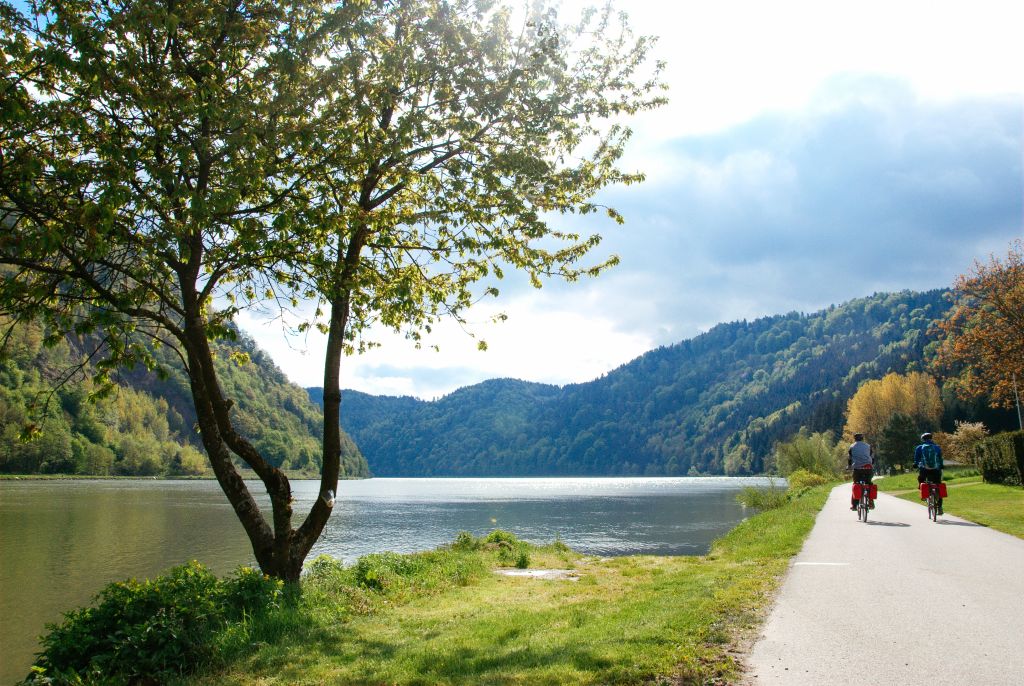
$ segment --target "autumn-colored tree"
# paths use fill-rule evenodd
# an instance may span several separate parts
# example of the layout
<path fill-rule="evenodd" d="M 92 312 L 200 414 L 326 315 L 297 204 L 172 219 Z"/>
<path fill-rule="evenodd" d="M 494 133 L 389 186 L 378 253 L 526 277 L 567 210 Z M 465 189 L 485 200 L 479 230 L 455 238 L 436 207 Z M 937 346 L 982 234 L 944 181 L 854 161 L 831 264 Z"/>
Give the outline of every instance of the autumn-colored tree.
<path fill-rule="evenodd" d="M 942 339 L 934 361 L 935 370 L 947 376 L 947 383 L 964 399 L 987 397 L 994 405 L 1009 408 L 1014 406 L 1016 399 L 1015 377 L 1018 383 L 1024 383 L 1024 241 L 1018 240 L 1011 244 L 1005 262 L 992 255 L 988 263 L 975 262 L 972 272 L 959 276 L 954 283 L 955 306 L 939 324 Z"/>
<path fill-rule="evenodd" d="M 901 415 L 907 419 L 900 426 L 909 423 L 918 432 L 937 430 L 942 415 L 943 407 L 939 388 L 934 378 L 927 374 L 919 372 L 911 372 L 906 375 L 891 373 L 879 380 L 873 380 L 863 383 L 848 402 L 844 432 L 844 440 L 852 440 L 854 433 L 863 433 L 869 443 L 878 443 L 895 415 Z"/>
<path fill-rule="evenodd" d="M 989 435 L 989 431 L 982 422 L 969 422 L 955 421 L 956 429 L 954 433 L 946 435 L 944 441 L 940 443 L 946 459 L 972 465 L 975 461 L 974 446 Z"/>
<path fill-rule="evenodd" d="M 629 132 L 622 119 L 663 102 L 660 66 L 646 68 L 651 39 L 632 36 L 622 16 L 610 10 L 586 14 L 578 27 L 564 27 L 544 1 L 531 3 L 521 19 L 493 2 L 470 0 L 367 0 L 337 3 L 318 0 L 42 0 L 17 6 L 0 0 L 0 267 L 0 312 L 21 321 L 39 318 L 55 337 L 72 331 L 101 340 L 95 359 L 101 373 L 136 363 L 158 366 L 148 341 L 175 349 L 188 376 L 201 438 L 216 476 L 248 535 L 260 567 L 269 575 L 296 580 L 333 507 L 340 465 L 340 373 L 342 354 L 360 348 L 364 330 L 377 322 L 419 337 L 439 316 L 457 316 L 481 295 L 497 295 L 494 283 L 507 270 L 524 270 L 536 286 L 548 275 L 573 280 L 615 263 L 614 255 L 586 263 L 600 236 L 576 234 L 557 225 L 559 215 L 596 213 L 593 195 L 610 184 L 638 182 L 643 176 L 618 167 Z M 304 300 L 321 305 L 305 326 L 319 326 L 325 334 L 321 494 L 300 527 L 292 527 L 292 494 L 287 476 L 240 429 L 214 359 L 214 340 L 234 335 L 230 320 L 242 308 L 265 307 L 282 316 Z M 251 466 L 270 496 L 271 516 L 267 522 L 234 461 Z"/>

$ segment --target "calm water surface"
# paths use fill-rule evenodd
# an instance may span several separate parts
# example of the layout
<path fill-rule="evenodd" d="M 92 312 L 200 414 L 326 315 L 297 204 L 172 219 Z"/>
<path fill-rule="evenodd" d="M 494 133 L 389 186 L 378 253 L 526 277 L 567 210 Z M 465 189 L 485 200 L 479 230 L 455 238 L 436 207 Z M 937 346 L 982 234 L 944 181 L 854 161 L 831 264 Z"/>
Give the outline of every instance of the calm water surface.
<path fill-rule="evenodd" d="M 193 558 L 222 574 L 254 561 L 246 536 L 215 481 L 112 481 L 0 481 L 0 684 L 9 684 L 26 675 L 45 623 L 59 620 L 62 612 L 88 603 L 107 582 L 131 577 L 146 578 Z M 577 551 L 602 555 L 648 554 L 693 555 L 705 553 L 711 542 L 744 518 L 745 511 L 734 499 L 739 488 L 761 480 L 720 478 L 543 478 L 539 479 L 377 479 L 341 482 L 334 513 L 311 556 L 326 553 L 350 562 L 367 553 L 388 550 L 407 552 L 434 548 L 453 539 L 462 529 L 480 535 L 496 528 L 508 529 L 530 542 L 547 543 L 558 537 Z M 318 481 L 293 481 L 297 525 L 317 497 Z"/>

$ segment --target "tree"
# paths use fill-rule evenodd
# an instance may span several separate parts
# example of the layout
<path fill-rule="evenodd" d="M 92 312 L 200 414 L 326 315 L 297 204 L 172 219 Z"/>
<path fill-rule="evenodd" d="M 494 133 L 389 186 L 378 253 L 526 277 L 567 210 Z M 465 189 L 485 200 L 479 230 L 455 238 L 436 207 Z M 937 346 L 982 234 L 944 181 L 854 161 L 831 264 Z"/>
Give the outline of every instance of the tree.
<path fill-rule="evenodd" d="M 1012 408 L 1016 401 L 1015 378 L 1024 382 L 1024 241 L 1018 240 L 1011 244 L 1005 262 L 992 256 L 988 264 L 976 262 L 971 273 L 959 276 L 954 283 L 954 307 L 939 324 L 941 339 L 934 362 L 935 369 L 948 375 L 948 382 L 962 399 L 988 397 L 997 406 Z"/>
<path fill-rule="evenodd" d="M 535 286 L 550 275 L 572 280 L 597 273 L 615 261 L 582 262 L 600 240 L 555 227 L 559 214 L 597 212 L 592 196 L 609 184 L 638 182 L 643 176 L 619 170 L 618 162 L 630 133 L 622 118 L 663 103 L 658 65 L 642 75 L 652 40 L 632 37 L 623 18 L 607 8 L 566 29 L 543 3 L 533 4 L 523 21 L 489 2 L 466 0 L 367 0 L 337 4 L 314 0 L 136 0 L 43 0 L 26 15 L 0 0 L 0 220 L 6 229 L 0 238 L 0 314 L 44 321 L 52 335 L 89 334 L 100 342 L 93 354 L 100 380 L 119 367 L 141 364 L 160 371 L 152 345 L 173 347 L 188 376 L 202 442 L 217 479 L 250 538 L 258 565 L 268 574 L 293 581 L 330 515 L 339 474 L 341 357 L 364 347 L 367 327 L 380 322 L 418 339 L 441 315 L 457 316 L 481 295 L 498 295 L 495 283 L 509 267 L 525 271 Z M 298 528 L 294 528 L 289 480 L 239 431 L 214 362 L 214 341 L 234 336 L 231 318 L 243 308 L 266 307 L 284 316 L 308 298 L 320 304 L 300 329 L 316 325 L 326 333 L 321 496 Z M 270 496 L 272 520 L 266 521 L 234 463 L 236 459 L 254 469 Z"/>
<path fill-rule="evenodd" d="M 906 375 L 891 373 L 879 380 L 869 380 L 862 384 L 848 402 L 844 439 L 851 440 L 854 433 L 863 433 L 870 444 L 879 442 L 895 414 L 901 414 L 911 422 L 917 432 L 934 431 L 940 422 L 943 410 L 940 389 L 932 376 L 919 372 L 911 372 Z"/>
<path fill-rule="evenodd" d="M 883 465 L 904 467 L 912 462 L 914 449 L 919 442 L 919 425 L 909 416 L 900 412 L 896 412 L 890 416 L 888 422 L 878 437 L 876 450 L 878 458 Z"/>
<path fill-rule="evenodd" d="M 810 433 L 806 429 L 802 429 L 787 441 L 778 443 L 775 448 L 776 463 L 780 473 L 785 476 L 799 470 L 830 477 L 836 476 L 840 470 L 840 464 L 845 462 L 841 454 L 841 448 L 835 443 L 831 432 Z"/>
<path fill-rule="evenodd" d="M 989 435 L 989 431 L 982 422 L 955 421 L 955 432 L 946 436 L 946 444 L 942 446 L 944 451 L 946 460 L 951 460 L 966 464 L 975 464 L 974 446 Z"/>

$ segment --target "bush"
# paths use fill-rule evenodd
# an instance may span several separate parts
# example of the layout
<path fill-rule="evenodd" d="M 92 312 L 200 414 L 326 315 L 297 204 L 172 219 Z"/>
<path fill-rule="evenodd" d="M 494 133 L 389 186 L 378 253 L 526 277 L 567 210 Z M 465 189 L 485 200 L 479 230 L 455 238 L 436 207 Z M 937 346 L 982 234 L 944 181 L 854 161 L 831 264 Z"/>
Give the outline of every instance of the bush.
<path fill-rule="evenodd" d="M 1024 483 L 1024 431 L 997 434 L 974 443 L 974 461 L 981 471 L 984 482 L 1020 486 Z"/>
<path fill-rule="evenodd" d="M 839 473 L 840 465 L 844 460 L 844 451 L 834 441 L 831 432 L 809 433 L 806 429 L 802 429 L 788 441 L 777 444 L 775 448 L 776 463 L 781 474 L 785 477 L 799 469 L 831 478 Z"/>
<path fill-rule="evenodd" d="M 510 532 L 498 529 L 493 531 L 485 537 L 484 542 L 486 546 L 497 550 L 499 562 L 504 565 L 508 565 L 523 569 L 528 567 L 530 563 L 529 546 L 526 542 L 520 540 Z"/>
<path fill-rule="evenodd" d="M 111 584 L 101 591 L 94 606 L 68 612 L 60 625 L 48 625 L 49 632 L 41 641 L 43 650 L 28 682 L 43 683 L 74 683 L 84 676 L 88 681 L 98 676 L 136 681 L 164 681 L 169 677 L 193 670 L 210 658 L 216 635 L 233 623 L 262 612 L 276 605 L 282 593 L 282 583 L 244 567 L 231 579 L 220 580 L 198 562 L 191 562 L 155 579 L 141 582 L 130 580 Z"/>
<path fill-rule="evenodd" d="M 475 551 L 480 549 L 484 543 L 481 540 L 473 536 L 470 532 L 464 531 L 460 531 L 451 545 L 450 549 L 464 551 Z"/>
<path fill-rule="evenodd" d="M 393 591 L 403 578 L 410 578 L 423 571 L 425 559 L 420 555 L 403 555 L 392 552 L 367 554 L 357 560 L 354 570 L 356 583 L 367 588 L 382 592 Z"/>
<path fill-rule="evenodd" d="M 804 469 L 798 469 L 787 476 L 788 487 L 793 490 L 800 490 L 829 483 L 829 479 L 822 475 L 810 472 Z"/>
<path fill-rule="evenodd" d="M 492 531 L 485 537 L 484 542 L 488 544 L 505 544 L 514 545 L 520 542 L 518 538 L 512 533 L 501 529 L 497 529 Z"/>
<path fill-rule="evenodd" d="M 744 487 L 735 499 L 743 505 L 763 511 L 779 508 L 789 501 L 786 489 L 777 486 L 775 482 L 771 481 L 768 487 Z"/>

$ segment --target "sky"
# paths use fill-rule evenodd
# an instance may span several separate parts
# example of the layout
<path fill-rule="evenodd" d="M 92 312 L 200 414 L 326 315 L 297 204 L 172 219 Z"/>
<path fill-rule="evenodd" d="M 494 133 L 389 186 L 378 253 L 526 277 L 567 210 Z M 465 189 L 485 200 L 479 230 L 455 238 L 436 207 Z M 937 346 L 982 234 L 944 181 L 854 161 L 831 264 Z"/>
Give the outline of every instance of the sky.
<path fill-rule="evenodd" d="M 772 0 L 618 0 L 636 33 L 660 37 L 653 56 L 666 61 L 669 105 L 631 120 L 634 135 L 622 165 L 647 174 L 643 184 L 604 190 L 596 200 L 616 207 L 627 219 L 622 227 L 607 219 L 554 218 L 551 222 L 604 236 L 594 256 L 618 255 L 622 263 L 595 279 L 533 289 L 521 275 L 507 274 L 500 297 L 470 309 L 466 328 L 449 321 L 437 327 L 420 350 L 397 334 L 375 332 L 380 348 L 342 360 L 342 387 L 382 395 L 409 395 L 430 400 L 486 379 L 508 377 L 560 385 L 592 380 L 654 348 L 691 338 L 719 323 L 797 311 L 809 312 L 877 292 L 947 287 L 976 261 L 1006 253 L 1011 241 L 1024 237 L 1024 42 L 1020 38 L 1024 7 L 1018 0 L 859 2 Z M 322 386 L 323 339 L 286 337 L 278 324 L 266 324 L 249 315 L 239 321 L 293 381 L 304 386 Z M 583 2 L 564 0 L 561 16 L 576 17 Z M 502 324 L 491 321 L 499 312 L 509 316 Z M 477 340 L 487 340 L 487 351 L 477 351 Z"/>

